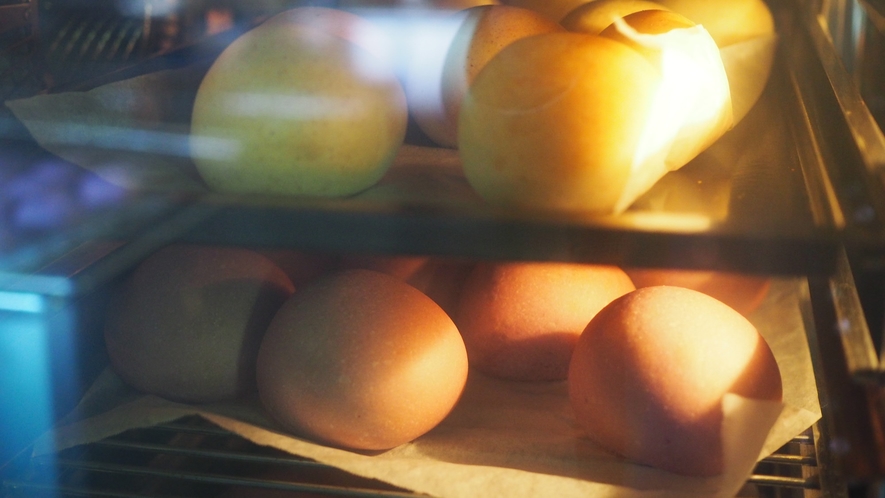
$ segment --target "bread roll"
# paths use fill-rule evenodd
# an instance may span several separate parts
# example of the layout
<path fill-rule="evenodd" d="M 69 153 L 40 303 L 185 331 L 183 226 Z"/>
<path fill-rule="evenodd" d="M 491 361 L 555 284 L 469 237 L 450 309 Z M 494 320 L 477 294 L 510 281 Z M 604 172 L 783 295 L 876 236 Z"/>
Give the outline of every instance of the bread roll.
<path fill-rule="evenodd" d="M 404 139 L 408 115 L 404 91 L 391 66 L 362 38 L 344 37 L 355 25 L 353 15 L 331 9 L 319 9 L 325 14 L 314 16 L 318 9 L 308 9 L 315 23 L 305 22 L 302 9 L 275 16 L 236 39 L 213 63 L 197 90 L 191 121 L 191 156 L 202 178 L 213 191 L 252 194 L 277 194 L 334 197 L 354 194 L 374 185 L 388 169 Z"/>
<path fill-rule="evenodd" d="M 447 141 L 441 145 L 457 146 L 458 130 L 458 116 L 461 111 L 461 102 L 467 93 L 467 89 L 485 65 L 506 46 L 521 38 L 544 33 L 551 33 L 563 30 L 562 26 L 546 18 L 534 11 L 505 5 L 486 5 L 465 10 L 466 17 L 448 51 L 443 69 L 442 91 L 443 105 L 446 111 Z"/>
<path fill-rule="evenodd" d="M 269 413 L 285 427 L 302 436 L 340 447 L 367 450 L 389 449 L 417 438 L 437 425 L 451 411 L 461 394 L 467 377 L 467 357 L 462 340 L 453 322 L 443 310 L 425 295 L 395 277 L 368 270 L 349 270 L 328 275 L 302 290 L 285 303 L 272 321 L 261 345 L 257 366 L 257 376 L 260 398 Z"/>
<path fill-rule="evenodd" d="M 772 14 L 764 0 L 734 0 L 726 1 L 690 0 L 655 0 L 663 7 L 683 15 L 706 29 L 720 49 L 731 89 L 734 119 L 735 123 L 740 122 L 759 99 L 767 83 L 774 61 L 777 44 L 776 28 Z"/>
<path fill-rule="evenodd" d="M 720 51 L 708 32 L 685 16 L 666 10 L 641 10 L 625 16 L 601 32 L 600 36 L 623 42 L 645 56 L 664 75 L 654 113 L 649 122 L 652 127 L 671 128 L 651 133 L 648 138 L 667 152 L 663 160 L 667 170 L 673 171 L 682 167 L 711 145 L 733 126 L 733 112 L 729 81 Z"/>
<path fill-rule="evenodd" d="M 255 363 L 260 341 L 275 312 L 294 291 L 292 283 L 282 270 L 265 257 L 245 249 L 183 245 L 172 245 L 159 250 L 139 265 L 128 280 L 118 302 L 110 311 L 105 330 L 105 339 L 112 367 L 124 381 L 142 391 L 178 401 L 203 402 L 232 399 L 255 389 Z"/>
<path fill-rule="evenodd" d="M 696 476 L 713 476 L 723 472 L 722 423 L 722 398 L 728 392 L 748 398 L 781 401 L 782 385 L 778 366 L 767 344 L 749 321 L 731 308 L 705 294 L 678 287 L 660 286 L 638 289 L 614 301 L 596 315 L 580 337 L 571 361 L 568 378 L 569 396 L 578 424 L 591 439 L 613 452 L 638 462 L 680 474 Z"/>
<path fill-rule="evenodd" d="M 610 213 L 628 205 L 623 196 L 638 162 L 637 149 L 650 116 L 662 75 L 635 50 L 619 42 L 587 34 L 561 32 L 534 36 L 516 41 L 501 51 L 476 78 L 463 102 L 459 122 L 459 147 L 466 177 L 473 188 L 489 203 L 509 208 Z"/>
<path fill-rule="evenodd" d="M 516 262 L 512 263 L 477 263 L 465 283 L 455 321 L 465 341 L 471 366 L 489 375 L 505 379 L 530 381 L 563 380 L 567 377 L 568 367 L 574 345 L 587 324 L 597 312 L 614 299 L 634 289 L 629 277 L 619 268 L 611 266 L 541 262 L 533 263 Z"/>

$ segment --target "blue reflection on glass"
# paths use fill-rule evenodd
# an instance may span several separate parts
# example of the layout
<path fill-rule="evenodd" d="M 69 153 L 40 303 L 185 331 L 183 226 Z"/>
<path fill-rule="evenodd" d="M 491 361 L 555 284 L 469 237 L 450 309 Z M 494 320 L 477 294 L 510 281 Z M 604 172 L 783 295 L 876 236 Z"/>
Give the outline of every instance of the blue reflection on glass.
<path fill-rule="evenodd" d="M 38 294 L 25 292 L 14 292 L 0 291 L 0 310 L 17 311 L 28 313 L 39 313 L 43 311 L 45 303 L 44 297 Z"/>
<path fill-rule="evenodd" d="M 54 419 L 53 407 L 52 362 L 50 351 L 51 331 L 46 322 L 46 297 L 37 294 L 29 293 L 2 292 L 0 296 L 0 442 L 0 464 L 7 462 L 29 445 L 34 439 L 50 427 Z M 55 469 L 51 462 L 40 470 L 49 478 L 54 480 Z"/>
<path fill-rule="evenodd" d="M 94 175 L 85 175 L 80 182 L 78 189 L 78 195 L 81 205 L 88 209 L 92 209 L 120 203 L 127 197 L 128 191 L 121 187 L 110 183 Z"/>
<path fill-rule="evenodd" d="M 0 244 L 2 248 L 4 238 L 8 238 L 11 230 L 39 231 L 74 225 L 89 213 L 124 202 L 129 194 L 127 190 L 112 184 L 90 172 L 59 159 L 49 159 L 41 162 L 15 175 L 0 178 Z"/>

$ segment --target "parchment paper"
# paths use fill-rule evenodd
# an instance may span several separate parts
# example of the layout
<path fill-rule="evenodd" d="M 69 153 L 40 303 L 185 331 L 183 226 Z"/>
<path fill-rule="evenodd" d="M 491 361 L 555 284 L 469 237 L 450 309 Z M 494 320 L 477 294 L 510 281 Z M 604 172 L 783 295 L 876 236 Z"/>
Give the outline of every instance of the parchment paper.
<path fill-rule="evenodd" d="M 93 172 L 108 182 L 131 190 L 152 191 L 202 191 L 205 187 L 190 158 L 189 135 L 191 110 L 198 86 L 208 67 L 207 62 L 180 69 L 161 71 L 104 85 L 89 91 L 74 91 L 42 95 L 5 102 L 7 106 L 25 126 L 39 145 L 53 154 Z"/>
<path fill-rule="evenodd" d="M 195 414 L 254 442 L 329 464 L 357 475 L 377 479 L 418 492 L 443 497 L 476 497 L 585 496 L 618 497 L 733 496 L 739 491 L 758 459 L 766 456 L 817 421 L 821 414 L 798 299 L 796 280 L 776 280 L 763 306 L 751 318 L 773 349 L 784 380 L 784 405 L 727 397 L 724 404 L 726 419 L 724 432 L 727 474 L 716 478 L 690 478 L 631 463 L 602 450 L 578 430 L 569 406 L 564 382 L 522 383 L 496 380 L 471 372 L 465 393 L 453 412 L 438 427 L 411 443 L 371 456 L 315 444 L 283 430 L 267 416 L 256 399 L 196 406 L 171 402 L 130 389 L 110 369 L 102 374 L 73 413 L 38 441 L 34 452 L 46 453 L 94 441 L 134 428 L 144 427 Z"/>

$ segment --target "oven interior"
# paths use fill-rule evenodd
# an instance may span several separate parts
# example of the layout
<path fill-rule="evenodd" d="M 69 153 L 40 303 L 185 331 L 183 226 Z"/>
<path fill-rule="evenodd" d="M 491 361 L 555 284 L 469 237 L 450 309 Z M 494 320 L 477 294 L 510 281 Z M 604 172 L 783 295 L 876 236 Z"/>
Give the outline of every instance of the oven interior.
<path fill-rule="evenodd" d="M 756 110 L 752 118 L 787 132 L 787 146 L 763 150 L 731 178 L 742 192 L 727 223 L 710 230 L 688 233 L 666 221 L 530 219 L 468 208 L 451 213 L 434 207 L 312 202 L 254 202 L 185 193 L 135 195 L 97 180 L 91 173 L 48 155 L 4 108 L 0 212 L 9 222 L 0 228 L 0 340 L 4 344 L 2 402 L 3 452 L 0 456 L 3 496 L 266 496 L 414 496 L 410 492 L 258 445 L 195 417 L 125 433 L 53 455 L 30 457 L 30 442 L 70 410 L 107 363 L 101 336 L 103 310 L 127 272 L 154 250 L 172 241 L 285 248 L 334 253 L 421 254 L 518 260 L 557 259 L 619 264 L 695 266 L 808 279 L 806 324 L 825 418 L 755 467 L 742 496 L 881 496 L 885 457 L 885 401 L 881 365 L 885 273 L 883 108 L 883 5 L 879 2 L 785 0 L 771 3 L 782 36 L 775 72 L 764 97 L 775 108 Z M 106 2 L 29 2 L 0 3 L 0 87 L 4 100 L 99 86 L 107 82 L 208 60 L 274 6 L 199 2 Z M 420 132 L 410 129 L 412 143 L 427 143 Z M 784 169 L 764 169 L 767 163 L 787 164 Z"/>

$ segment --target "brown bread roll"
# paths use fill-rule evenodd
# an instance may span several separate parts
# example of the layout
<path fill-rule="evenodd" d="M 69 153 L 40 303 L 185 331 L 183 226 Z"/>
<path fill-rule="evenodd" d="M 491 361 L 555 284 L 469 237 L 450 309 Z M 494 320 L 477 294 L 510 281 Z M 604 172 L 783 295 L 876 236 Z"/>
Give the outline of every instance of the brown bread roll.
<path fill-rule="evenodd" d="M 328 275 L 302 290 L 286 302 L 274 318 L 262 343 L 258 359 L 258 384 L 261 401 L 273 417 L 285 427 L 299 435 L 340 447 L 365 450 L 384 450 L 411 441 L 435 427 L 451 410 L 461 395 L 467 377 L 467 357 L 462 340 L 449 316 L 427 296 L 395 277 L 371 270 L 347 270 Z"/>
<path fill-rule="evenodd" d="M 723 471 L 722 422 L 722 400 L 727 392 L 748 398 L 781 401 L 782 384 L 778 366 L 766 342 L 747 319 L 724 304 L 702 293 L 678 287 L 658 286 L 639 289 L 614 301 L 597 314 L 580 337 L 571 361 L 568 380 L 569 396 L 578 424 L 590 438 L 611 451 L 640 463 L 685 475 L 704 476 L 718 475 Z"/>
<path fill-rule="evenodd" d="M 128 383 L 139 390 L 174 400 L 188 402 L 203 402 L 232 399 L 255 389 L 255 362 L 261 338 L 276 311 L 294 291 L 293 284 L 282 270 L 265 257 L 245 249 L 183 245 L 172 245 L 159 250 L 139 265 L 126 283 L 123 294 L 111 311 L 105 329 L 105 339 L 112 367 Z"/>
<path fill-rule="evenodd" d="M 470 274 L 463 288 L 456 321 L 464 339 L 472 367 L 490 375 L 504 379 L 533 381 L 566 379 L 573 347 L 587 324 L 599 310 L 616 298 L 635 289 L 629 278 L 620 268 L 611 266 L 537 262 L 516 262 L 512 263 L 478 263 Z"/>

